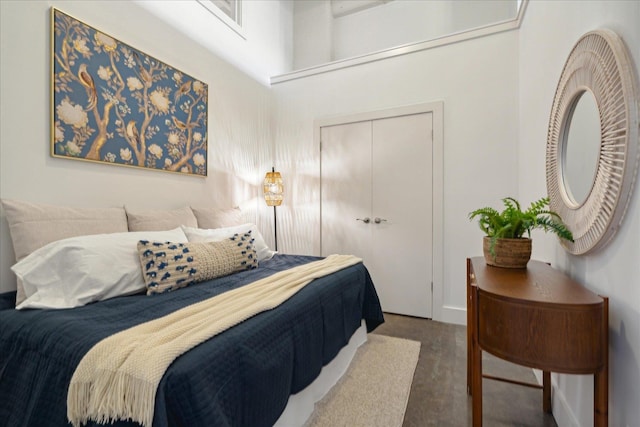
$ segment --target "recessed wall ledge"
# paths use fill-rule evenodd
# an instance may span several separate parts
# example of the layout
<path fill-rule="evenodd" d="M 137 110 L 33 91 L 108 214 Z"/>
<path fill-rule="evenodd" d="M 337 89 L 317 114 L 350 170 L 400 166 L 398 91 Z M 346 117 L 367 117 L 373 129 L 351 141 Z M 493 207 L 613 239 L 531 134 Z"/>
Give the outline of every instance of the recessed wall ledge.
<path fill-rule="evenodd" d="M 450 34 L 430 40 L 402 45 L 397 47 L 387 49 L 368 54 L 335 61 L 319 65 L 274 76 L 270 78 L 271 85 L 351 67 L 394 57 L 456 43 L 516 29 L 520 27 L 524 14 L 528 0 L 522 0 L 517 15 L 514 19 L 507 20 Z"/>

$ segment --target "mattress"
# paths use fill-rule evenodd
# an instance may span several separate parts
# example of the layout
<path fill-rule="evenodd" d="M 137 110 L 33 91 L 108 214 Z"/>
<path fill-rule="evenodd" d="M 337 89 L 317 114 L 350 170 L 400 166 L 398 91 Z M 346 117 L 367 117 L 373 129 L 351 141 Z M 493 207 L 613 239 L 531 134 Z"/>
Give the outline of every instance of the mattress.
<path fill-rule="evenodd" d="M 153 426 L 272 426 L 281 417 L 290 397 L 306 390 L 347 343 L 364 320 L 368 332 L 384 321 L 377 294 L 366 267 L 360 263 L 314 281 L 277 308 L 259 314 L 199 345 L 176 359 L 166 372 L 159 385 L 154 408 Z M 9 426 L 67 426 L 66 409 L 66 391 L 76 366 L 89 349 L 103 338 L 146 321 L 160 317 L 186 306 L 286 269 L 319 259 L 313 256 L 277 255 L 261 264 L 259 268 L 208 281 L 167 294 L 150 297 L 143 294 L 115 298 L 81 307 L 62 310 L 14 310 L 13 304 L 14 293 L 0 295 L 0 417 Z M 116 420 L 110 425 L 131 426 L 138 424 L 127 420 Z"/>

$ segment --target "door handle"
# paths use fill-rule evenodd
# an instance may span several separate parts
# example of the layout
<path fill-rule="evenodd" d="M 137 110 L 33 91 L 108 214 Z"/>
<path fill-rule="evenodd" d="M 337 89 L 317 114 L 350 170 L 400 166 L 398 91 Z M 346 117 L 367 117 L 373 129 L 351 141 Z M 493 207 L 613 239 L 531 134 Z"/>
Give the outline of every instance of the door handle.
<path fill-rule="evenodd" d="M 388 220 L 384 219 L 381 219 L 383 218 L 376 217 L 374 220 L 374 221 L 376 224 L 380 224 L 381 222 L 385 222 Z"/>
<path fill-rule="evenodd" d="M 370 221 L 371 221 L 369 217 L 365 217 L 364 219 L 359 218 L 355 219 L 358 220 L 362 221 L 366 224 L 370 223 Z"/>

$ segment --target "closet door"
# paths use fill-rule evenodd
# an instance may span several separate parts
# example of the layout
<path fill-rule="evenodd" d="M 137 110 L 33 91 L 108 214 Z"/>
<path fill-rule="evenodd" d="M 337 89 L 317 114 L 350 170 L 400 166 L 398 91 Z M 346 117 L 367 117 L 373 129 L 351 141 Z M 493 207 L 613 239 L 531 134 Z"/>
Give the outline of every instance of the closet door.
<path fill-rule="evenodd" d="M 321 130 L 321 229 L 321 243 L 323 256 L 334 254 L 353 254 L 366 260 L 371 258 L 371 233 L 370 220 L 372 188 L 371 176 L 372 172 L 371 152 L 372 130 L 370 121 L 324 127 Z"/>
<path fill-rule="evenodd" d="M 432 113 L 424 113 L 373 121 L 372 168 L 372 252 L 368 264 L 385 311 L 427 318 L 432 316 L 432 179 Z"/>
<path fill-rule="evenodd" d="M 432 173 L 432 113 L 423 113 L 321 127 L 321 234 L 322 256 L 334 253 L 347 253 L 362 257 L 371 275 L 381 300 L 383 311 L 430 318 L 432 311 Z"/>

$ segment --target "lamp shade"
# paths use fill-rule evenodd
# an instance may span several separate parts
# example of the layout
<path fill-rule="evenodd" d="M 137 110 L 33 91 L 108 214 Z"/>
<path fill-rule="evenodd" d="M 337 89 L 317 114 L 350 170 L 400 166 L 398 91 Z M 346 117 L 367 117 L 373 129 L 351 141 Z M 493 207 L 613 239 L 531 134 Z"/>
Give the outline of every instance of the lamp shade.
<path fill-rule="evenodd" d="M 280 206 L 282 202 L 283 198 L 283 186 L 281 174 L 278 172 L 273 171 L 271 172 L 267 172 L 265 177 L 263 186 L 264 192 L 264 196 L 267 206 Z"/>

